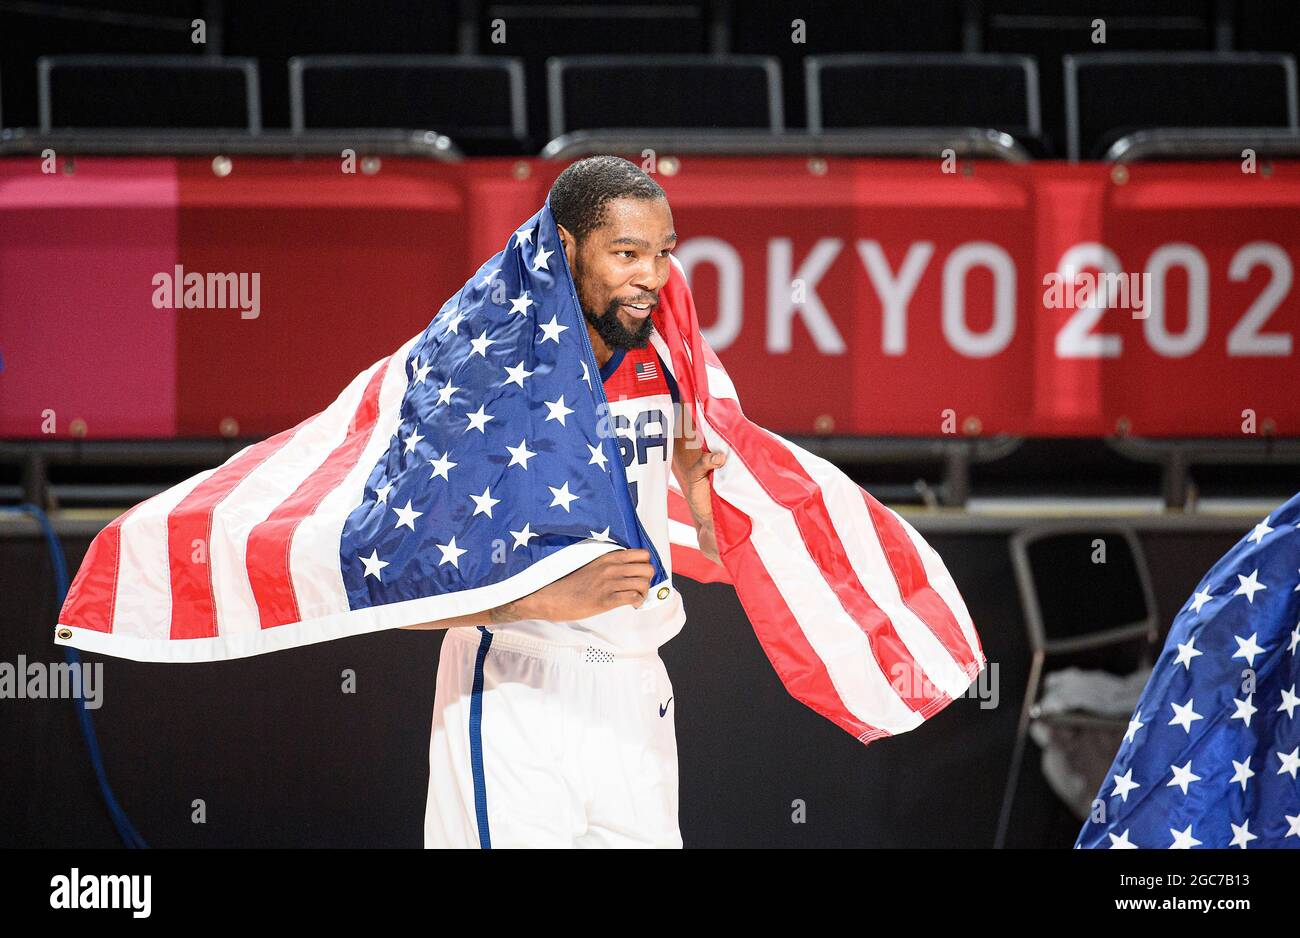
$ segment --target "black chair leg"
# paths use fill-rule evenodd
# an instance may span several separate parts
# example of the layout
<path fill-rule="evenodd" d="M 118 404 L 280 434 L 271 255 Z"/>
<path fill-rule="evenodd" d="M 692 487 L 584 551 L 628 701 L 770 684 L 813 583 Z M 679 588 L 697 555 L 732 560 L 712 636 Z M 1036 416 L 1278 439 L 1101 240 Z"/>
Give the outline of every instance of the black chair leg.
<path fill-rule="evenodd" d="M 1026 744 L 1031 711 L 1035 702 L 1043 666 L 1043 655 L 1037 652 L 1031 662 L 1031 669 L 1020 716 L 1000 812 L 994 846 L 995 850 L 1004 848 Z"/>

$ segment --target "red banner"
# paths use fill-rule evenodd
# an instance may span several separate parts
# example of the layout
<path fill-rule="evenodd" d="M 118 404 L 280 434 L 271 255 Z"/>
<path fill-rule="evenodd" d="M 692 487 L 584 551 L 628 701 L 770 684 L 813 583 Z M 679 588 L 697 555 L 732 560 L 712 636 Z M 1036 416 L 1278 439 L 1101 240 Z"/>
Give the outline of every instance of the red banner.
<path fill-rule="evenodd" d="M 654 175 L 667 192 L 706 337 L 720 354 L 755 422 L 789 434 L 1187 436 L 1300 435 L 1296 340 L 1300 319 L 1293 268 L 1300 251 L 1300 162 L 1244 167 L 1236 163 L 1101 165 L 972 163 L 948 173 L 940 161 L 683 157 L 676 173 Z M 564 163 L 493 158 L 451 165 L 385 157 L 376 173 L 342 172 L 338 161 L 235 158 L 229 175 L 216 176 L 211 160 L 78 158 L 71 170 L 26 158 L 0 160 L 0 436 L 67 437 L 78 419 L 90 438 L 200 436 L 270 434 L 324 408 L 357 371 L 416 333 L 520 219 L 535 211 Z"/>

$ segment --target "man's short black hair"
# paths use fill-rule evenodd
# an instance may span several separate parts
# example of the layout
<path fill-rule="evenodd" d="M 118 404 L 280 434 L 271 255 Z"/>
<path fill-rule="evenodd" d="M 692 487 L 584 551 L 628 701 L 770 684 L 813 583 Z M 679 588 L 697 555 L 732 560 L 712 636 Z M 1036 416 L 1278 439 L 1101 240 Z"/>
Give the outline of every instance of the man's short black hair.
<path fill-rule="evenodd" d="M 624 158 L 610 155 L 599 155 L 580 160 L 567 167 L 553 183 L 549 195 L 551 210 L 556 222 L 568 230 L 580 246 L 589 234 L 605 222 L 605 205 L 612 199 L 626 197 L 645 200 L 667 197 L 663 189 L 639 167 Z"/>

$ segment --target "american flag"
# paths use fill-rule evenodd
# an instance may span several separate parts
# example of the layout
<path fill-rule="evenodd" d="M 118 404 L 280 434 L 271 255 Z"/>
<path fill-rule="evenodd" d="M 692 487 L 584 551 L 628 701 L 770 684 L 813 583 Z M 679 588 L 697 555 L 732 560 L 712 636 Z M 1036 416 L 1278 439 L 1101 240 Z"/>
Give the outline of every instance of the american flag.
<path fill-rule="evenodd" d="M 97 535 L 72 585 L 56 629 L 56 642 L 140 661 L 197 661 L 227 659 L 476 612 L 524 596 L 615 548 L 647 548 L 656 572 L 646 603 L 656 603 L 666 568 L 637 517 L 614 436 L 597 433 L 607 401 L 549 203 L 522 224 L 416 337 L 360 374 L 325 411 L 130 509 Z M 684 272 L 676 260 L 654 315 L 653 344 L 680 387 L 686 413 L 708 449 L 728 452 L 728 462 L 713 474 L 713 508 L 721 567 L 701 553 L 689 510 L 674 480 L 669 502 L 672 570 L 695 580 L 732 583 L 764 649 L 790 693 L 864 742 L 912 729 L 966 691 L 984 665 L 984 653 L 961 597 L 941 559 L 908 523 L 823 460 L 746 419 L 726 370 L 703 338 Z"/>
<path fill-rule="evenodd" d="M 1300 674 L 1300 502 L 1299 493 L 1259 523 L 1212 567 L 1176 616 L 1164 648 L 1127 727 L 1127 731 L 1095 802 L 1097 809 L 1084 825 L 1074 846 L 1090 848 L 1300 848 L 1300 699 L 1295 691 Z"/>

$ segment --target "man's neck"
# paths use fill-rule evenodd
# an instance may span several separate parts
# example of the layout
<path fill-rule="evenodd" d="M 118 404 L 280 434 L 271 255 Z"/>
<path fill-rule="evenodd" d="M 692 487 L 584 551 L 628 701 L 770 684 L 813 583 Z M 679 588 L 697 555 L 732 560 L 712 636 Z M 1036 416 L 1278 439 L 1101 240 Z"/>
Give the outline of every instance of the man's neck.
<path fill-rule="evenodd" d="M 613 352 L 608 346 L 595 328 L 589 322 L 585 322 L 598 366 L 603 367 L 609 360 L 612 356 Z"/>

